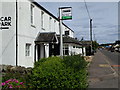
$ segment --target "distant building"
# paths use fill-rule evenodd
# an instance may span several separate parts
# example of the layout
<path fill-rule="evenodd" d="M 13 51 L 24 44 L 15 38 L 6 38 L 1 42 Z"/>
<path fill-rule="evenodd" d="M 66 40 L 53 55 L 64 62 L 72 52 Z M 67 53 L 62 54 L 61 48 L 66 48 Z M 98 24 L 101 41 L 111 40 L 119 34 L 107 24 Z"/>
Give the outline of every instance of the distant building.
<path fill-rule="evenodd" d="M 82 52 L 84 53 L 84 56 L 90 56 L 91 54 L 91 41 L 84 41 L 84 40 L 79 42 L 82 44 L 83 50 Z"/>
<path fill-rule="evenodd" d="M 2 35 L 2 40 L 0 37 L 0 46 L 2 46 L 2 51 L 0 56 L 2 56 L 2 64 L 14 65 L 29 67 L 33 67 L 35 61 L 37 61 L 41 58 L 52 56 L 59 56 L 60 54 L 59 50 L 60 52 L 59 45 L 60 47 L 59 41 L 60 43 L 59 36 L 59 21 L 57 17 L 56 17 L 48 11 L 43 7 L 36 2 L 32 2 L 31 0 L 25 0 L 23 3 L 23 0 L 17 0 L 19 2 L 16 2 L 16 0 L 13 0 L 15 2 L 4 2 L 4 0 L 1 1 L 3 2 L 0 2 L 0 6 L 2 9 L 2 14 L 0 17 L 0 29 L 1 27 L 0 35 Z M 69 28 L 68 26 L 63 23 L 63 43 L 64 41 L 63 51 L 64 55 L 82 54 L 81 44 L 80 44 L 78 40 L 74 39 L 74 31 Z"/>

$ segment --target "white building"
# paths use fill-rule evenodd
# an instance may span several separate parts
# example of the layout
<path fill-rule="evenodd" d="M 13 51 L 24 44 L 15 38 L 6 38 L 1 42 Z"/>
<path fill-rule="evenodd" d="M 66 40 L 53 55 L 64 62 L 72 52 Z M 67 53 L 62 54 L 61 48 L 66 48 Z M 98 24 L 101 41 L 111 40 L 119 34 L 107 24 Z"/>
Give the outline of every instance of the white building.
<path fill-rule="evenodd" d="M 4 2 L 4 0 L 1 1 L 3 2 L 0 2 L 0 8 L 2 8 L 0 12 L 2 12 L 2 15 L 0 15 L 0 45 L 2 48 L 0 55 L 0 58 L 2 58 L 2 64 L 13 65 L 23 66 L 28 67 L 33 67 L 34 62 L 40 59 L 40 58 L 47 57 L 55 55 L 59 55 L 59 45 L 60 47 L 59 40 L 59 21 L 57 17 L 56 17 L 44 8 L 37 3 L 38 2 L 33 2 L 29 0 L 27 0 L 24 2 L 21 1 L 23 0 L 13 0 L 13 2 Z M 78 42 L 79 41 L 74 39 L 74 31 L 72 30 L 67 26 L 63 23 L 63 40 L 64 44 L 63 49 L 64 55 L 79 54 L 83 53 L 82 52 L 82 50 L 80 47 L 80 43 Z M 69 40 L 64 40 L 64 39 L 68 39 Z"/>

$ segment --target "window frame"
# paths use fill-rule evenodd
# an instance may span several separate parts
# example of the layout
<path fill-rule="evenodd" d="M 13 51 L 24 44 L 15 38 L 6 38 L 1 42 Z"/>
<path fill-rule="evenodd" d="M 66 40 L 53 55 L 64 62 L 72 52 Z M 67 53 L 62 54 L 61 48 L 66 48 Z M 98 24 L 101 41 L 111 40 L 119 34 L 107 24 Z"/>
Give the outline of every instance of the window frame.
<path fill-rule="evenodd" d="M 44 27 L 44 14 L 45 14 L 42 10 L 41 12 L 41 27 L 44 31 L 45 30 Z"/>
<path fill-rule="evenodd" d="M 35 24 L 34 17 L 35 17 L 34 14 L 34 10 L 35 6 L 32 4 L 30 5 L 31 13 L 31 25 L 34 25 Z"/>
<path fill-rule="evenodd" d="M 30 57 L 31 55 L 31 44 L 30 43 L 26 43 L 25 46 L 25 55 L 26 57 Z"/>
<path fill-rule="evenodd" d="M 51 32 L 52 26 L 52 17 L 49 17 L 49 29 Z"/>
<path fill-rule="evenodd" d="M 63 55 L 70 55 L 69 54 L 69 45 L 63 45 Z M 67 54 L 66 53 L 67 51 Z"/>

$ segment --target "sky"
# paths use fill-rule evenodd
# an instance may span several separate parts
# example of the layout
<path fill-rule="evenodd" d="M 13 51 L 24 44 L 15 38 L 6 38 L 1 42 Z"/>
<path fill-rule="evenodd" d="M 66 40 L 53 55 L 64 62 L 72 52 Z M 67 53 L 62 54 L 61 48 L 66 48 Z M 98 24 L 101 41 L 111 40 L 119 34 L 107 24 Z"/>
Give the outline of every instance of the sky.
<path fill-rule="evenodd" d="M 93 20 L 93 30 L 93 40 L 95 40 L 99 43 L 101 44 L 104 43 L 114 43 L 117 39 L 118 41 L 118 2 L 87 2 L 87 0 L 86 1 L 90 15 L 90 16 Z M 88 14 L 86 10 L 84 0 L 80 2 L 39 2 L 38 0 L 36 1 L 40 3 L 39 4 L 45 8 L 51 13 L 57 17 L 58 17 L 58 8 L 61 7 L 68 6 L 72 7 L 72 20 L 64 20 L 63 22 L 75 32 L 74 36 L 81 40 L 83 36 L 84 41 L 85 40 L 90 40 L 90 34 L 89 23 L 89 19 Z"/>

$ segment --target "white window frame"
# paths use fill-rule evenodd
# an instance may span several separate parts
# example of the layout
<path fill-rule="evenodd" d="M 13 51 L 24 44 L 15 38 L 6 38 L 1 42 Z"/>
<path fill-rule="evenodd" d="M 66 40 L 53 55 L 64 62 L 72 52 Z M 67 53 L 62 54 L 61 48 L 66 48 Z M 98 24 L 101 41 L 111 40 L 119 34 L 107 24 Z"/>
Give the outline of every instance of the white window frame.
<path fill-rule="evenodd" d="M 31 55 L 31 44 L 30 43 L 26 43 L 25 46 L 25 55 L 26 57 L 30 57 Z"/>
<path fill-rule="evenodd" d="M 49 17 L 49 29 L 51 32 L 52 22 L 52 17 Z"/>
<path fill-rule="evenodd" d="M 63 55 L 69 55 L 69 45 L 64 45 L 63 48 Z M 67 51 L 65 50 L 68 50 L 68 54 L 64 53 Z"/>
<path fill-rule="evenodd" d="M 44 13 L 45 12 L 41 11 L 41 27 L 44 31 L 45 30 L 44 27 Z"/>
<path fill-rule="evenodd" d="M 35 19 L 34 12 L 34 5 L 32 4 L 30 5 L 31 13 L 31 25 L 34 25 L 35 24 L 34 17 Z"/>
<path fill-rule="evenodd" d="M 54 31 L 57 31 L 55 30 L 56 28 L 56 20 L 54 20 Z"/>

